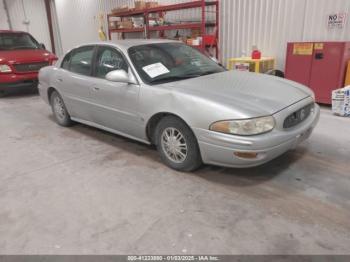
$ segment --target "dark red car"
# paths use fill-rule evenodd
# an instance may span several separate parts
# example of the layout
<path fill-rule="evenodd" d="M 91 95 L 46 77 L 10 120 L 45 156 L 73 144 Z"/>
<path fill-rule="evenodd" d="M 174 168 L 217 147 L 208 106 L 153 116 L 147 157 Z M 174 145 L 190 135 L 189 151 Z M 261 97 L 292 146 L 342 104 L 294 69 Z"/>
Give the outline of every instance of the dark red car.
<path fill-rule="evenodd" d="M 46 50 L 44 45 L 37 42 L 29 33 L 17 31 L 0 30 L 0 96 L 9 91 L 16 89 L 20 89 L 28 87 L 32 87 L 36 88 L 37 82 L 38 71 L 43 67 L 51 65 L 57 60 L 57 57 L 52 53 Z"/>

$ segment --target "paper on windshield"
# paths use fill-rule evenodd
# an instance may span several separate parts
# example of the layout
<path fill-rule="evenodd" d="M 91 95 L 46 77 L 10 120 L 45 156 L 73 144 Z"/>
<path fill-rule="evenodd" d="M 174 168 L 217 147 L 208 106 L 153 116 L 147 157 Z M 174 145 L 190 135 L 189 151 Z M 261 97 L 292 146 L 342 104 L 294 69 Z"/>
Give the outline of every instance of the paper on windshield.
<path fill-rule="evenodd" d="M 142 69 L 150 76 L 148 77 L 154 78 L 161 75 L 166 74 L 170 72 L 163 64 L 159 62 L 159 63 L 152 64 L 144 67 Z"/>

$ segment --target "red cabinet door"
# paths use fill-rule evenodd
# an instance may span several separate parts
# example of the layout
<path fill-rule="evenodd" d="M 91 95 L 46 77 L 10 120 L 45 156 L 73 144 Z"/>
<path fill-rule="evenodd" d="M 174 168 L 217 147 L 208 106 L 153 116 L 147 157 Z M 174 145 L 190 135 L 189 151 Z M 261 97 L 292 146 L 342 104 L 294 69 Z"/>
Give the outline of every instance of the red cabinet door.
<path fill-rule="evenodd" d="M 318 49 L 314 50 L 310 82 L 309 86 L 315 93 L 316 97 L 316 101 L 320 103 L 331 104 L 331 91 L 338 88 L 342 88 L 343 82 L 342 84 L 341 73 L 342 63 L 344 55 L 344 51 L 345 43 L 327 42 L 323 44 L 323 48 Z"/>
<path fill-rule="evenodd" d="M 298 52 L 298 45 L 305 43 L 288 43 L 287 49 L 287 53 L 285 73 L 285 77 L 290 80 L 309 86 L 310 82 L 310 78 L 313 59 L 313 52 L 312 50 L 310 54 L 307 50 L 303 52 L 302 51 Z M 313 44 L 307 43 L 312 45 L 311 48 L 313 49 Z"/>

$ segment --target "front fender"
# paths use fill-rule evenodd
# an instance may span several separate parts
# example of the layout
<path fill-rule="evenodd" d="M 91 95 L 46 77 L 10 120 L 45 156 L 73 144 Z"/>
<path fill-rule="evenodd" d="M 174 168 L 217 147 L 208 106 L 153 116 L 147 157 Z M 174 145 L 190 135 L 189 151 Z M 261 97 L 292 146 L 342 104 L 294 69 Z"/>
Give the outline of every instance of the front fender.
<path fill-rule="evenodd" d="M 234 116 L 234 112 L 225 106 L 187 93 L 178 92 L 170 87 L 158 86 L 154 86 L 142 85 L 140 91 L 140 111 L 141 116 L 145 121 L 145 125 L 147 125 L 148 121 L 155 115 L 159 113 L 167 113 L 175 115 L 182 119 L 189 127 L 194 128 L 208 129 L 211 124 L 219 120 L 223 120 Z"/>

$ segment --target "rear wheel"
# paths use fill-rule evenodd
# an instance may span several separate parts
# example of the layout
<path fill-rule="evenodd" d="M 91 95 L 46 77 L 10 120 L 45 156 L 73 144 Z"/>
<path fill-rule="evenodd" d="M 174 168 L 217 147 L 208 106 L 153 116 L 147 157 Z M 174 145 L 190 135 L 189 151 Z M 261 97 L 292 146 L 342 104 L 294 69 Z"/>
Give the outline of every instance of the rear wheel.
<path fill-rule="evenodd" d="M 66 108 L 63 100 L 59 93 L 57 91 L 53 91 L 53 92 L 50 97 L 50 101 L 52 109 L 52 111 L 56 121 L 59 125 L 67 127 L 72 125 L 72 121 Z"/>
<path fill-rule="evenodd" d="M 162 119 L 159 123 L 156 128 L 156 135 L 157 149 L 160 154 L 162 159 L 165 164 L 174 169 L 180 171 L 188 172 L 193 171 L 199 168 L 202 163 L 199 149 L 197 141 L 192 131 L 183 121 L 176 117 L 172 116 L 169 116 Z"/>

